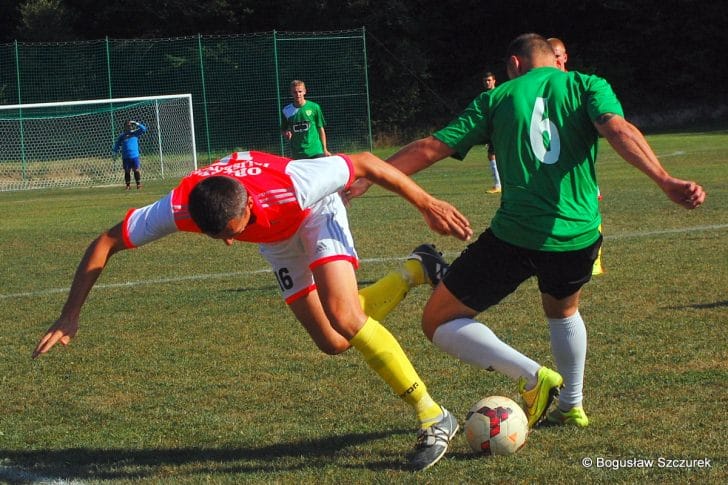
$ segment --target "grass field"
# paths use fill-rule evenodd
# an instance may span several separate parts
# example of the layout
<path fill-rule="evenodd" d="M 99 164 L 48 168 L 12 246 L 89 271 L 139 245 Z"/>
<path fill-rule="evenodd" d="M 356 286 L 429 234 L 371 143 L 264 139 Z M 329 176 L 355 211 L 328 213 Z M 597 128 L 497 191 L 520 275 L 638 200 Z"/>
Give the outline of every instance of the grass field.
<path fill-rule="evenodd" d="M 333 358 L 320 353 L 281 301 L 274 278 L 252 244 L 226 247 L 218 241 L 184 233 L 113 258 L 82 312 L 80 332 L 69 348 L 57 348 L 33 362 L 30 351 L 61 310 L 74 270 L 87 244 L 100 232 L 121 219 L 128 208 L 152 202 L 172 187 L 174 180 L 128 193 L 119 187 L 0 193 L 0 306 L 0 482 L 151 483 L 699 483 L 727 483 L 728 391 L 728 203 L 727 132 L 650 136 L 656 151 L 673 175 L 700 180 L 708 193 L 707 203 L 692 213 L 671 204 L 654 185 L 604 145 L 598 165 L 604 218 L 606 274 L 586 285 L 581 309 L 590 335 L 584 403 L 592 423 L 588 429 L 536 429 L 522 451 L 512 457 L 484 458 L 472 456 L 463 435 L 457 436 L 448 455 L 436 467 L 415 476 L 406 469 L 406 458 L 414 443 L 414 415 L 368 368 L 355 350 Z M 435 397 L 462 419 L 471 404 L 493 393 L 517 398 L 516 385 L 502 375 L 480 371 L 443 354 L 428 342 L 419 329 L 419 316 L 430 290 L 416 287 L 384 323 L 399 339 Z M 452 260 L 465 244 L 430 233 L 416 211 L 391 194 L 375 188 L 352 205 L 350 217 L 362 263 L 359 280 L 366 285 L 394 267 L 415 245 L 432 240 Z M 483 149 L 477 149 L 464 162 L 444 161 L 415 178 L 433 193 L 458 205 L 480 233 L 497 207 L 498 197 L 483 194 L 491 182 Z M 480 316 L 500 337 L 545 365 L 553 365 L 535 283 L 530 280 L 498 307 Z M 709 468 L 694 461 L 671 463 L 665 460 L 709 460 Z"/>

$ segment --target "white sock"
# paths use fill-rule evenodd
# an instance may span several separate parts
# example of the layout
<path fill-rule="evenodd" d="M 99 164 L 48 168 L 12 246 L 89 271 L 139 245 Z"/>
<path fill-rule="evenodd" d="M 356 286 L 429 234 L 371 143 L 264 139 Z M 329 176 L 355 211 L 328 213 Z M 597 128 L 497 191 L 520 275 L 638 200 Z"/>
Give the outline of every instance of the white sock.
<path fill-rule="evenodd" d="M 477 321 L 467 318 L 459 318 L 439 326 L 435 331 L 433 337 L 433 343 L 443 351 L 465 362 L 487 370 L 495 370 L 504 374 L 515 380 L 523 376 L 527 381 L 527 388 L 533 387 L 537 381 L 537 375 L 540 365 L 503 342 L 485 325 Z"/>
<path fill-rule="evenodd" d="M 585 325 L 578 311 L 569 317 L 561 319 L 548 319 L 551 338 L 551 349 L 558 371 L 564 379 L 564 386 L 559 395 L 559 406 L 563 411 L 567 411 L 576 406 L 581 406 L 583 395 L 583 385 L 587 345 L 587 335 Z"/>
<path fill-rule="evenodd" d="M 494 182 L 494 186 L 499 188 L 501 187 L 501 183 L 498 172 L 496 160 L 494 159 L 489 161 L 493 176 Z"/>

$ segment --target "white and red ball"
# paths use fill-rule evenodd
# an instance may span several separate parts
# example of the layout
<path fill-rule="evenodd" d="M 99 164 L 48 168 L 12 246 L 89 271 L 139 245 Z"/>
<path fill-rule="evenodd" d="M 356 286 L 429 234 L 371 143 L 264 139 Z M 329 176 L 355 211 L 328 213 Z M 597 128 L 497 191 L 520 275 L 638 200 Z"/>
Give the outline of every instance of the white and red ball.
<path fill-rule="evenodd" d="M 529 432 L 527 416 L 518 404 L 509 398 L 501 396 L 489 396 L 475 403 L 466 416 L 465 427 L 466 438 L 472 449 L 476 454 L 493 455 L 510 455 L 521 449 L 525 444 Z"/>

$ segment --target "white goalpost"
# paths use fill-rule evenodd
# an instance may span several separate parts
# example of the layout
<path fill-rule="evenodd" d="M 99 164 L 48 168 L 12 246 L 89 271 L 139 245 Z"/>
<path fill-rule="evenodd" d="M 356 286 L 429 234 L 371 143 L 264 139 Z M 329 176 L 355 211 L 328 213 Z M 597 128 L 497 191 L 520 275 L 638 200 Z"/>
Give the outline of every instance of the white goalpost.
<path fill-rule="evenodd" d="M 149 130 L 139 138 L 141 168 L 144 180 L 181 176 L 197 168 L 197 159 L 191 94 L 172 95 L 12 105 L 0 105 L 0 191 L 24 190 L 37 188 L 118 184 L 123 186 L 123 172 L 120 158 L 112 159 L 112 148 L 126 121 L 132 120 L 144 123 Z"/>

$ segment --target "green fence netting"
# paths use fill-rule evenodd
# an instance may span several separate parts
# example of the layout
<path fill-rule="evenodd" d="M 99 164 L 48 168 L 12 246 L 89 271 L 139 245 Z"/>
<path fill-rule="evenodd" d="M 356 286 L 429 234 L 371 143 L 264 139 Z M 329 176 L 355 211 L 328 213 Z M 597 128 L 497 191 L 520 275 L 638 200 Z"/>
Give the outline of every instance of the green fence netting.
<path fill-rule="evenodd" d="M 332 152 L 345 152 L 371 148 L 371 127 L 370 123 L 365 33 L 363 29 L 315 33 L 273 32 L 224 36 L 198 36 L 155 39 L 111 39 L 58 43 L 14 43 L 0 45 L 0 104 L 7 105 L 192 93 L 197 145 L 200 164 L 209 163 L 221 155 L 237 149 L 255 149 L 289 155 L 288 147 L 279 132 L 281 108 L 290 101 L 289 86 L 291 79 L 301 79 L 306 83 L 309 99 L 321 105 L 327 124 L 328 145 Z"/>

